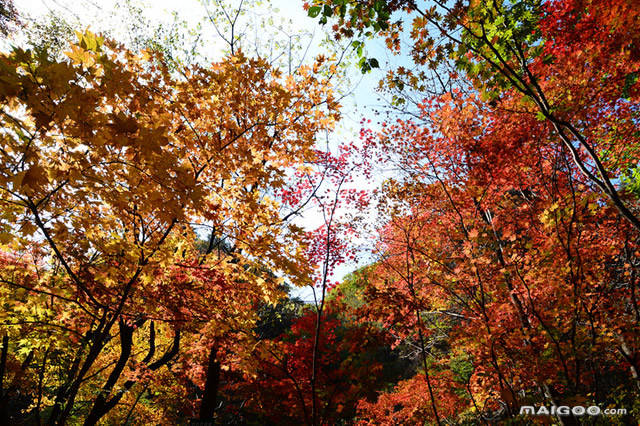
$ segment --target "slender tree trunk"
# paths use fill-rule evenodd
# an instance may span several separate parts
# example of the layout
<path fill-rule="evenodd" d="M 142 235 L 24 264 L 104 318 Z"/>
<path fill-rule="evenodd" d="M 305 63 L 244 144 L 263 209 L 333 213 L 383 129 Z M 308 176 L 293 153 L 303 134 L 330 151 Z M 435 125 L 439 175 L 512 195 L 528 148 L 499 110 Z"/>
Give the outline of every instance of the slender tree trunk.
<path fill-rule="evenodd" d="M 8 409 L 8 405 L 6 399 L 9 395 L 5 395 L 4 382 L 5 375 L 6 369 L 6 363 L 8 351 L 8 347 L 9 339 L 8 335 L 4 335 L 2 339 L 2 345 L 0 357 L 0 423 L 5 424 L 9 424 Z"/>
<path fill-rule="evenodd" d="M 38 373 L 37 401 L 36 404 L 35 413 L 36 421 L 39 426 L 42 424 L 41 413 L 42 396 L 44 379 L 46 368 L 47 358 L 49 353 L 51 349 L 50 345 L 45 352 L 43 358 L 41 366 Z"/>
<path fill-rule="evenodd" d="M 108 411 L 107 406 L 107 400 L 127 364 L 131 354 L 133 342 L 134 326 L 126 324 L 124 320 L 120 318 L 119 323 L 121 346 L 121 350 L 119 358 L 116 364 L 110 374 L 105 384 L 98 395 L 84 423 L 86 425 L 92 425 L 97 423 L 99 419 L 105 415 Z"/>
<path fill-rule="evenodd" d="M 217 402 L 217 397 L 220 379 L 221 366 L 217 358 L 217 346 L 213 345 L 211 349 L 208 362 L 205 386 L 200 409 L 199 420 L 204 421 L 213 421 L 214 419 Z"/>

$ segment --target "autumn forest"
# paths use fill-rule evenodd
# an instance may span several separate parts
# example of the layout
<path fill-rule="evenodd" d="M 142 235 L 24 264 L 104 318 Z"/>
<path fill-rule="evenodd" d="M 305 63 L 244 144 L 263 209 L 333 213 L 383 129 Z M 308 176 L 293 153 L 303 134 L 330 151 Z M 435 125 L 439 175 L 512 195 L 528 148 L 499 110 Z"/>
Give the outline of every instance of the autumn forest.
<path fill-rule="evenodd" d="M 637 425 L 640 420 L 640 1 L 631 0 L 193 0 L 178 2 L 63 0 L 0 0 L 0 425 L 499 425 Z"/>

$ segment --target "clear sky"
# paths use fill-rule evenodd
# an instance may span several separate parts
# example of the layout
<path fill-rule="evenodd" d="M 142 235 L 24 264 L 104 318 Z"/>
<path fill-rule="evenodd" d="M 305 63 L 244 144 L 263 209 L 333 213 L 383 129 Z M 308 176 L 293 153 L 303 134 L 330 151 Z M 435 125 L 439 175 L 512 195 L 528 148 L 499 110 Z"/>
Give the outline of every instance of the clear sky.
<path fill-rule="evenodd" d="M 118 34 L 126 38 L 127 29 L 134 20 L 128 9 L 122 6 L 123 2 L 116 0 L 17 0 L 14 5 L 26 19 L 41 17 L 50 12 L 61 14 L 84 29 L 88 27 L 94 32 L 109 31 L 118 39 Z M 186 24 L 185 32 L 192 28 L 196 32 L 204 35 L 200 41 L 208 57 L 220 56 L 225 44 L 216 33 L 214 28 L 207 20 L 207 13 L 200 0 L 133 0 L 130 4 L 139 6 L 142 14 L 150 23 L 171 25 L 176 16 Z M 264 45 L 270 43 L 265 38 L 279 26 L 289 34 L 314 32 L 314 40 L 309 51 L 308 58 L 324 51 L 320 43 L 325 34 L 326 29 L 320 26 L 316 20 L 308 17 L 302 6 L 303 0 L 273 0 L 253 9 L 243 18 L 246 26 L 251 19 L 271 18 L 270 29 L 263 34 L 253 33 L 254 43 Z M 375 125 L 376 118 L 371 108 L 380 103 L 374 90 L 382 73 L 372 73 L 362 77 L 353 66 L 351 78 L 352 95 L 343 101 L 343 121 L 333 136 L 334 143 L 357 141 L 359 137 L 360 123 L 361 118 L 373 119 Z M 322 218 L 316 211 L 308 210 L 300 221 L 301 225 L 309 229 L 322 224 Z M 368 48 L 380 61 L 384 68 L 385 58 L 389 61 L 385 50 L 378 42 L 369 43 Z M 359 264 L 342 265 L 337 271 L 333 280 L 340 280 L 344 275 L 357 267 L 367 263 L 368 258 L 364 257 Z M 377 186 L 380 182 L 369 182 L 360 177 L 354 184 L 360 189 Z M 312 301 L 312 292 L 308 289 L 298 289 L 294 294 L 307 301 Z M 215 12 L 217 0 L 210 0 L 209 12 Z M 236 0 L 221 0 L 226 3 L 235 4 Z"/>

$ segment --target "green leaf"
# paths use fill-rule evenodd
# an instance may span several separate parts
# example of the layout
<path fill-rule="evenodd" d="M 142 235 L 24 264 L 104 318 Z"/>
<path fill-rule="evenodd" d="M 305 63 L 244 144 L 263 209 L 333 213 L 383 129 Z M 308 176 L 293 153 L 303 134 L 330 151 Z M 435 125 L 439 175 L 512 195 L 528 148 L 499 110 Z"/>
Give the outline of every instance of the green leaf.
<path fill-rule="evenodd" d="M 320 6 L 314 6 L 308 9 L 308 16 L 313 18 L 317 17 L 320 13 L 322 9 Z"/>
<path fill-rule="evenodd" d="M 361 71 L 364 74 L 370 71 L 371 69 L 371 67 L 369 63 L 365 57 L 362 57 L 358 63 Z"/>

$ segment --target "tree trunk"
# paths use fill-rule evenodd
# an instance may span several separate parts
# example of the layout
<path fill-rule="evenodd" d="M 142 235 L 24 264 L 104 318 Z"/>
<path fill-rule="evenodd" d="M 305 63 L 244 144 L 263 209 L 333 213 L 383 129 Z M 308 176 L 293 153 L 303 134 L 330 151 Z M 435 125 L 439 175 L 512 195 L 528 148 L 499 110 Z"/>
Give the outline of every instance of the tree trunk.
<path fill-rule="evenodd" d="M 209 357 L 204 391 L 201 403 L 199 420 L 204 421 L 213 421 L 217 402 L 217 396 L 220 378 L 221 365 L 217 359 L 217 348 L 214 344 L 211 349 Z"/>

